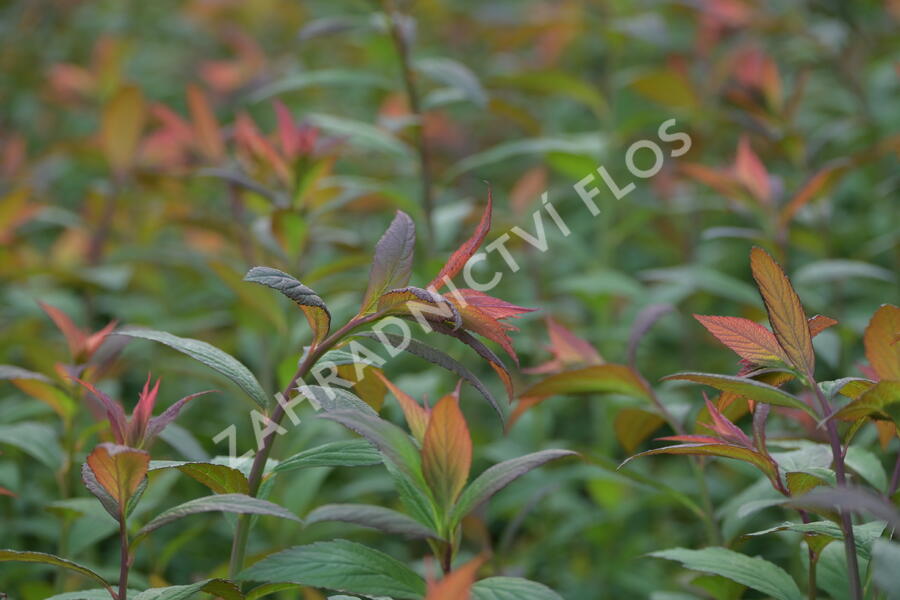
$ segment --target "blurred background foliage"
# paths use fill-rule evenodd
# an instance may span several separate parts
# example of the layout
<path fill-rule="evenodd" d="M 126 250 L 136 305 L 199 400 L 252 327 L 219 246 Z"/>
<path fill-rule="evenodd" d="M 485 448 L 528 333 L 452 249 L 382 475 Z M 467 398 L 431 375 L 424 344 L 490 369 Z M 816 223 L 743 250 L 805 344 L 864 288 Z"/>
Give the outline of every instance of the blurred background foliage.
<path fill-rule="evenodd" d="M 545 218 L 550 249 L 543 254 L 513 236 L 507 244 L 522 269 L 512 274 L 495 252 L 489 266 L 505 274 L 495 296 L 540 310 L 525 316 L 513 340 L 524 368 L 548 360 L 545 316 L 553 316 L 612 362 L 624 362 L 629 331 L 639 311 L 657 302 L 675 305 L 638 348 L 638 365 L 651 383 L 676 370 L 737 371 L 736 362 L 689 315 L 699 313 L 763 318 L 762 305 L 750 282 L 747 255 L 752 244 L 765 246 L 786 266 L 810 314 L 823 313 L 841 322 L 816 338 L 823 379 L 858 373 L 862 329 L 879 304 L 899 299 L 898 66 L 900 5 L 895 1 L 625 0 L 398 0 L 393 20 L 376 1 L 191 0 L 150 2 L 7 0 L 0 9 L 0 359 L 56 378 L 54 364 L 68 361 L 65 342 L 35 301 L 60 307 L 85 329 L 97 330 L 112 320 L 205 340 L 239 357 L 272 393 L 288 381 L 309 335 L 306 321 L 287 300 L 239 281 L 249 265 L 265 264 L 289 271 L 327 300 L 337 322 L 354 313 L 365 284 L 372 247 L 397 208 L 411 213 L 420 229 L 414 284 L 425 284 L 478 219 L 489 181 L 496 201 L 491 241 L 516 225 L 531 233 L 544 190 L 573 233 L 565 237 Z M 496 552 L 489 569 L 542 581 L 569 599 L 679 597 L 684 571 L 641 555 L 662 548 L 705 544 L 703 526 L 656 482 L 695 496 L 689 463 L 674 457 L 639 461 L 627 469 L 648 478 L 643 485 L 609 469 L 629 455 L 615 439 L 614 416 L 635 401 L 616 397 L 553 398 L 523 414 L 509 432 L 468 389 L 463 398 L 480 466 L 545 447 L 571 447 L 587 456 L 528 475 L 497 497 L 466 529 L 474 548 L 488 539 Z M 68 455 L 79 464 L 99 434 L 88 411 L 76 409 L 64 425 L 48 403 L 9 383 L 0 384 L 0 484 L 18 495 L 0 498 L 0 546 L 57 552 L 61 521 L 69 531 L 66 554 L 113 576 L 117 558 L 110 524 L 72 476 L 59 475 Z M 237 426 L 240 453 L 252 447 L 248 402 L 232 384 L 164 347 L 137 340 L 112 346 L 101 386 L 129 404 L 150 371 L 163 377 L 162 403 L 214 385 L 221 391 L 188 407 L 174 435 L 154 448 L 154 458 L 199 458 L 228 452 L 211 438 L 232 423 Z M 226 569 L 229 523 L 210 516 L 161 532 L 138 557 L 133 582 L 162 585 Z M 299 515 L 329 501 L 395 503 L 384 469 L 310 469 L 281 480 L 272 496 Z M 363 541 L 409 561 L 421 555 L 400 542 L 347 527 L 316 525 L 307 529 L 261 520 L 250 545 L 252 554 L 339 535 Z M 650 180 L 635 179 L 625 167 L 625 151 L 636 139 L 656 139 L 658 125 L 672 118 L 692 139 L 692 148 Z M 452 388 L 451 376 L 400 356 L 384 367 L 401 389 L 434 400 Z M 54 586 L 49 570 L 0 566 L 0 589 L 23 599 L 44 598 Z M 727 509 L 719 522 L 728 542 L 791 568 L 800 554 L 770 538 L 732 539 L 743 527 Z M 602 164 L 620 185 L 634 180 L 636 189 L 620 201 L 603 189 L 593 218 L 572 187 Z M 721 508 L 752 484 L 755 475 L 739 466 L 711 463 L 706 468 L 714 505 Z M 201 485 L 169 473 L 157 476 L 140 508 L 165 507 L 198 495 Z M 276 456 L 349 434 L 335 425 L 308 419 L 277 443 Z M 661 399 L 674 414 L 693 415 L 703 404 L 696 389 L 657 384 Z M 500 382 L 472 355 L 440 340 L 431 340 L 482 373 L 501 396 Z M 421 145 L 425 144 L 433 206 L 430 221 L 422 200 Z M 412 112 L 403 65 L 417 90 Z M 400 57 L 392 27 L 410 44 Z M 279 122 L 279 101 L 296 122 Z M 536 379 L 516 371 L 519 390 Z M 41 432 L 22 441 L 23 423 Z M 383 411 L 400 415 L 390 400 Z"/>

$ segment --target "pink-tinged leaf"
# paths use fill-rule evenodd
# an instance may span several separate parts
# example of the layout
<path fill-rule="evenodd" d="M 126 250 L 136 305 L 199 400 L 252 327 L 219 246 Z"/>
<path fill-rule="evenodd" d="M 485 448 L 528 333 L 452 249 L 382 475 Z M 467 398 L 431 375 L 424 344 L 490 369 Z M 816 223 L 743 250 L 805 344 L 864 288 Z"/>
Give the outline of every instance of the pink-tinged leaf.
<path fill-rule="evenodd" d="M 655 431 L 665 424 L 665 420 L 658 415 L 645 410 L 634 408 L 624 408 L 617 413 L 614 423 L 614 428 L 617 439 L 627 453 L 631 454 Z"/>
<path fill-rule="evenodd" d="M 112 321 L 100 330 L 88 336 L 87 337 L 84 342 L 84 351 L 87 356 L 92 356 L 99 348 L 105 340 L 108 335 L 117 327 L 117 321 Z"/>
<path fill-rule="evenodd" d="M 850 159 L 842 158 L 816 172 L 800 189 L 782 209 L 779 218 L 779 226 L 784 229 L 799 211 L 810 202 L 834 186 L 844 174 L 848 172 L 853 163 Z"/>
<path fill-rule="evenodd" d="M 806 375 L 813 375 L 815 366 L 815 357 L 808 322 L 801 303 L 789 280 L 781 268 L 766 251 L 758 247 L 753 247 L 750 258 L 752 272 L 764 302 L 775 337 L 792 365 Z"/>
<path fill-rule="evenodd" d="M 741 357 L 755 365 L 775 366 L 788 363 L 789 359 L 772 333 L 764 327 L 750 320 L 736 317 L 695 315 L 694 316 L 706 329 L 722 343 Z"/>
<path fill-rule="evenodd" d="M 152 416 L 161 381 L 159 378 L 151 390 L 150 385 L 151 377 L 149 373 L 142 391 L 139 396 L 139 400 L 133 412 L 127 428 L 126 437 L 126 445 L 133 447 L 140 447 L 143 440 L 148 425 Z"/>
<path fill-rule="evenodd" d="M 900 380 L 900 346 L 897 342 L 897 338 L 900 333 L 900 308 L 886 303 L 876 311 L 865 330 L 864 341 L 866 356 L 870 364 L 880 379 L 885 380 Z"/>
<path fill-rule="evenodd" d="M 374 310 L 380 297 L 386 292 L 406 286 L 409 280 L 412 267 L 416 236 L 414 223 L 406 213 L 398 210 L 396 216 L 377 244 L 370 272 L 368 285 L 359 314 L 368 314 Z"/>
<path fill-rule="evenodd" d="M 184 406 L 193 399 L 206 394 L 215 392 L 217 390 L 207 390 L 195 393 L 182 398 L 169 407 L 158 416 L 150 419 L 143 438 L 143 446 L 148 445 L 171 423 L 176 419 Z"/>
<path fill-rule="evenodd" d="M 531 374 L 540 374 L 556 372 L 568 367 L 603 364 L 605 361 L 595 348 L 550 317 L 547 317 L 547 326 L 550 339 L 549 351 L 553 354 L 553 359 L 541 365 L 527 369 L 523 369 L 523 372 Z"/>
<path fill-rule="evenodd" d="M 105 157 L 112 170 L 118 173 L 126 171 L 132 167 L 134 163 L 140 138 L 146 119 L 146 110 L 143 96 L 140 90 L 133 86 L 124 86 L 118 90 L 104 107 L 101 120 L 101 143 Z"/>
<path fill-rule="evenodd" d="M 74 378 L 74 380 L 82 386 L 103 406 L 110 424 L 115 440 L 120 444 L 124 444 L 126 439 L 127 427 L 127 420 L 124 410 L 120 404 L 92 385 L 80 379 Z"/>
<path fill-rule="evenodd" d="M 290 168 L 267 139 L 263 137 L 250 117 L 246 113 L 240 112 L 237 117 L 234 132 L 236 141 L 259 160 L 271 167 L 284 183 L 291 183 L 292 175 Z"/>
<path fill-rule="evenodd" d="M 219 162 L 224 158 L 225 150 L 219 123 L 212 110 L 207 97 L 199 87 L 189 84 L 187 90 L 187 102 L 193 123 L 196 143 L 204 157 L 212 162 Z"/>
<path fill-rule="evenodd" d="M 736 199 L 740 196 L 739 190 L 739 186 L 731 175 L 716 169 L 711 168 L 701 164 L 686 163 L 679 165 L 679 170 L 691 178 L 712 188 L 727 198 Z"/>
<path fill-rule="evenodd" d="M 438 502 L 442 503 L 445 510 L 453 505 L 466 483 L 471 465 L 472 453 L 472 442 L 465 419 L 459 407 L 457 395 L 447 395 L 438 402 L 431 412 L 422 447 L 422 468 L 424 477 Z"/>
<path fill-rule="evenodd" d="M 17 497 L 17 495 L 13 492 L 5 488 L 1 487 L 0 488 L 0 495 L 3 495 L 11 497 Z"/>
<path fill-rule="evenodd" d="M 399 402 L 407 423 L 414 437 L 421 443 L 424 439 L 425 432 L 427 428 L 429 419 L 429 410 L 421 405 L 413 398 L 400 389 L 395 385 L 379 370 L 374 370 L 375 375 L 383 382 Z"/>
<path fill-rule="evenodd" d="M 518 364 L 518 358 L 512 345 L 512 341 L 507 332 L 516 329 L 516 327 L 497 320 L 477 307 L 460 303 L 457 296 L 451 294 L 448 299 L 455 304 L 462 321 L 462 327 L 498 344 Z"/>
<path fill-rule="evenodd" d="M 124 515 L 129 500 L 135 493 L 146 475 L 149 466 L 150 456 L 145 451 L 114 444 L 105 443 L 96 447 L 87 458 L 87 463 L 97 481 L 116 502 L 119 506 L 120 514 Z"/>
<path fill-rule="evenodd" d="M 826 329 L 838 324 L 838 321 L 829 317 L 821 315 L 815 315 L 808 320 L 808 325 L 811 337 L 813 338 Z"/>
<path fill-rule="evenodd" d="M 587 367 L 550 376 L 534 385 L 524 392 L 522 396 L 546 396 L 572 394 L 599 393 L 615 393 L 634 397 L 650 401 L 652 397 L 652 393 L 647 385 L 635 371 L 627 366 L 614 364 L 606 364 Z"/>
<path fill-rule="evenodd" d="M 764 204 L 770 204 L 772 200 L 771 184 L 767 170 L 757 155 L 753 151 L 747 138 L 742 136 L 738 145 L 734 168 L 736 177 L 753 195 L 759 201 Z"/>
<path fill-rule="evenodd" d="M 751 449 L 739 446 L 722 443 L 704 443 L 700 442 L 664 447 L 646 451 L 630 457 L 620 465 L 620 469 L 633 460 L 640 457 L 663 454 L 711 456 L 739 460 L 753 465 L 768 477 L 773 483 L 778 481 L 778 468 L 771 459 Z"/>
<path fill-rule="evenodd" d="M 488 295 L 482 292 L 466 288 L 461 288 L 448 295 L 457 298 L 460 304 L 468 304 L 478 309 L 492 318 L 498 320 L 509 318 L 519 318 L 522 314 L 533 312 L 538 309 L 522 307 Z"/>
<path fill-rule="evenodd" d="M 450 280 L 462 270 L 468 260 L 475 254 L 490 230 L 492 214 L 492 194 L 489 189 L 487 203 L 479 223 L 473 235 L 452 254 L 438 274 L 427 287 L 439 290 L 446 285 L 447 280 Z"/>
<path fill-rule="evenodd" d="M 57 327 L 63 334 L 67 342 L 71 354 L 73 358 L 79 357 L 84 348 L 86 337 L 85 333 L 73 323 L 71 319 L 62 311 L 48 304 L 42 302 L 38 302 L 39 306 L 51 319 Z"/>
<path fill-rule="evenodd" d="M 728 419 L 710 402 L 708 398 L 705 398 L 706 407 L 711 419 L 711 424 L 702 424 L 716 434 L 723 441 L 753 449 L 754 447 L 753 443 L 750 439 L 744 432 Z"/>
<path fill-rule="evenodd" d="M 783 407 L 798 409 L 815 416 L 811 408 L 800 399 L 778 388 L 756 380 L 736 376 L 690 372 L 684 372 L 671 375 L 663 378 L 665 380 L 685 380 L 710 386 L 722 392 L 732 393 L 750 400 Z"/>
<path fill-rule="evenodd" d="M 885 380 L 877 383 L 836 413 L 836 418 L 844 420 L 853 421 L 867 417 L 878 420 L 892 421 L 896 424 L 900 424 L 900 381 L 893 381 Z"/>
<path fill-rule="evenodd" d="M 427 595 L 425 600 L 471 600 L 471 589 L 478 571 L 487 559 L 483 556 L 478 556 L 452 571 L 437 583 L 429 582 Z"/>
<path fill-rule="evenodd" d="M 298 135 L 296 123 L 290 111 L 287 107 L 280 99 L 276 99 L 273 104 L 276 114 L 279 139 L 284 155 L 290 157 L 297 156 L 299 149 L 298 144 L 300 140 Z"/>

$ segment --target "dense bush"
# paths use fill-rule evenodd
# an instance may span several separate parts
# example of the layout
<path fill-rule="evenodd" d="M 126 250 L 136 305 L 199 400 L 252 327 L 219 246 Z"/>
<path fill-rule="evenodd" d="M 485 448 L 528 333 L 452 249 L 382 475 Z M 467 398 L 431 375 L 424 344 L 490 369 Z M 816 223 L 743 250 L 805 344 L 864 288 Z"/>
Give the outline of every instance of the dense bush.
<path fill-rule="evenodd" d="M 11 599 L 380 598 L 440 600 L 893 598 L 900 597 L 900 544 L 891 540 L 900 520 L 900 300 L 898 6 L 896 2 L 706 0 L 698 2 L 543 1 L 373 2 L 12 2 L 0 6 L 0 329 L 0 592 Z"/>

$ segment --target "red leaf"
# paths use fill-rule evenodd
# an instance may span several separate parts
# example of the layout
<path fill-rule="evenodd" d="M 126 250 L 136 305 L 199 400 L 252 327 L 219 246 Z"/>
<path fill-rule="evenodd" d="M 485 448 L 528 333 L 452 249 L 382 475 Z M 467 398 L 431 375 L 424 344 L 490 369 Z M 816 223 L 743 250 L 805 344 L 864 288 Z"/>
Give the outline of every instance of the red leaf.
<path fill-rule="evenodd" d="M 772 194 L 769 176 L 766 168 L 752 149 L 748 139 L 742 135 L 738 145 L 734 168 L 736 177 L 753 195 L 756 199 L 765 204 L 770 204 L 772 200 Z"/>
<path fill-rule="evenodd" d="M 747 319 L 723 316 L 707 316 L 694 314 L 694 317 L 712 334 L 721 342 L 741 357 L 756 365 L 777 365 L 790 362 L 772 332 L 761 325 Z"/>
<path fill-rule="evenodd" d="M 821 315 L 815 315 L 808 320 L 808 325 L 811 337 L 813 338 L 826 329 L 835 325 L 839 322 L 829 317 Z"/>
<path fill-rule="evenodd" d="M 763 299 L 774 334 L 792 365 L 809 377 L 814 373 L 815 357 L 808 323 L 800 300 L 782 269 L 766 251 L 758 247 L 753 247 L 750 258 L 752 273 Z"/>
<path fill-rule="evenodd" d="M 463 268 L 468 260 L 473 256 L 484 240 L 491 228 L 492 204 L 492 195 L 489 189 L 487 203 L 479 223 L 473 235 L 452 254 L 438 274 L 427 287 L 433 287 L 438 291 Z"/>
<path fill-rule="evenodd" d="M 488 295 L 482 292 L 466 288 L 462 288 L 451 293 L 450 296 L 454 296 L 461 297 L 465 303 L 469 304 L 477 308 L 491 317 L 498 320 L 508 318 L 519 318 L 519 315 L 537 310 L 537 309 L 522 307 Z"/>
<path fill-rule="evenodd" d="M 546 321 L 551 342 L 548 349 L 554 355 L 554 359 L 538 366 L 523 370 L 523 372 L 533 374 L 551 373 L 559 371 L 566 367 L 603 364 L 605 362 L 602 357 L 592 345 L 577 336 L 552 318 L 548 317 Z"/>
<path fill-rule="evenodd" d="M 127 429 L 126 444 L 133 447 L 139 447 L 144 438 L 144 434 L 152 416 L 161 380 L 159 378 L 151 390 L 150 385 L 151 377 L 149 373 L 142 391 L 139 396 L 139 400 L 135 408 L 132 413 Z"/>
<path fill-rule="evenodd" d="M 96 388 L 91 384 L 76 378 L 72 378 L 78 383 L 88 390 L 104 408 L 112 430 L 114 437 L 118 443 L 122 444 L 126 441 L 127 421 L 124 410 L 120 404 L 112 399 L 104 393 Z"/>
<path fill-rule="evenodd" d="M 425 600 L 469 600 L 471 596 L 471 588 L 478 570 L 486 560 L 482 555 L 473 559 L 449 573 L 440 581 L 436 583 L 429 583 L 427 595 Z"/>

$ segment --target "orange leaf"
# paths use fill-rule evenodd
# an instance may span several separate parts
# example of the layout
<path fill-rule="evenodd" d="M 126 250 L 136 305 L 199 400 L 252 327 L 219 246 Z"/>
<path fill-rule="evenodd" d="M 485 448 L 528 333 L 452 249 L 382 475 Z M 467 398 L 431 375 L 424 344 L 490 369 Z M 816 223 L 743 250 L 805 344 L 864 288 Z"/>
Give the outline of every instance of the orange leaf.
<path fill-rule="evenodd" d="M 886 303 L 876 311 L 865 330 L 864 341 L 866 357 L 880 379 L 900 380 L 900 344 L 896 343 L 898 333 L 900 333 L 900 308 Z"/>
<path fill-rule="evenodd" d="M 742 136 L 738 145 L 734 167 L 736 177 L 753 195 L 756 199 L 765 204 L 770 204 L 772 199 L 769 175 L 765 167 L 757 155 L 753 151 L 747 138 Z"/>
<path fill-rule="evenodd" d="M 849 168 L 853 163 L 847 159 L 840 159 L 834 163 L 824 167 L 813 175 L 800 189 L 782 209 L 779 218 L 779 226 L 785 228 L 800 209 L 812 200 L 832 187 Z"/>
<path fill-rule="evenodd" d="M 187 101 L 193 122 L 197 143 L 204 157 L 214 162 L 218 162 L 224 158 L 225 151 L 219 123 L 210 106 L 207 97 L 197 85 L 190 84 L 187 88 Z"/>
<path fill-rule="evenodd" d="M 43 311 L 50 317 L 67 340 L 70 352 L 73 358 L 78 357 L 84 348 L 86 337 L 85 333 L 73 323 L 71 319 L 62 311 L 48 304 L 41 302 L 37 302 Z"/>
<path fill-rule="evenodd" d="M 712 334 L 721 342 L 741 357 L 757 365 L 774 365 L 790 362 L 773 334 L 763 326 L 744 318 L 721 316 L 707 316 L 694 314 L 694 317 Z"/>
<path fill-rule="evenodd" d="M 425 600 L 469 600 L 471 596 L 471 588 L 474 582 L 478 570 L 487 559 L 482 556 L 478 556 L 448 574 L 440 581 L 436 583 L 429 583 L 427 596 Z"/>
<path fill-rule="evenodd" d="M 422 451 L 422 467 L 424 476 L 439 503 L 446 508 L 452 506 L 468 479 L 472 456 L 472 443 L 466 422 L 458 404 L 457 396 L 451 394 L 442 398 L 432 410 L 428 425 L 424 437 Z"/>
<path fill-rule="evenodd" d="M 826 329 L 835 325 L 838 324 L 838 321 L 829 317 L 821 315 L 815 315 L 808 320 L 808 325 L 811 337 L 813 338 Z"/>
<path fill-rule="evenodd" d="M 789 280 L 781 268 L 766 251 L 758 247 L 753 247 L 750 258 L 752 272 L 764 302 L 775 337 L 792 365 L 808 376 L 814 374 L 815 358 L 810 331 L 802 305 Z"/>
<path fill-rule="evenodd" d="M 479 223 L 473 235 L 452 254 L 438 274 L 427 287 L 433 287 L 438 291 L 463 268 L 468 260 L 473 256 L 484 240 L 491 227 L 492 205 L 492 195 L 489 189 L 487 203 Z"/>
<path fill-rule="evenodd" d="M 372 371 L 387 387 L 399 402 L 407 423 L 414 437 L 421 443 L 423 441 L 428 424 L 429 418 L 429 411 L 413 398 L 400 389 L 395 385 L 379 370 L 376 369 Z"/>
<path fill-rule="evenodd" d="M 105 443 L 96 447 L 87 458 L 87 463 L 99 483 L 119 505 L 123 514 L 128 501 L 134 494 L 147 473 L 150 457 L 147 452 L 115 444 Z"/>

